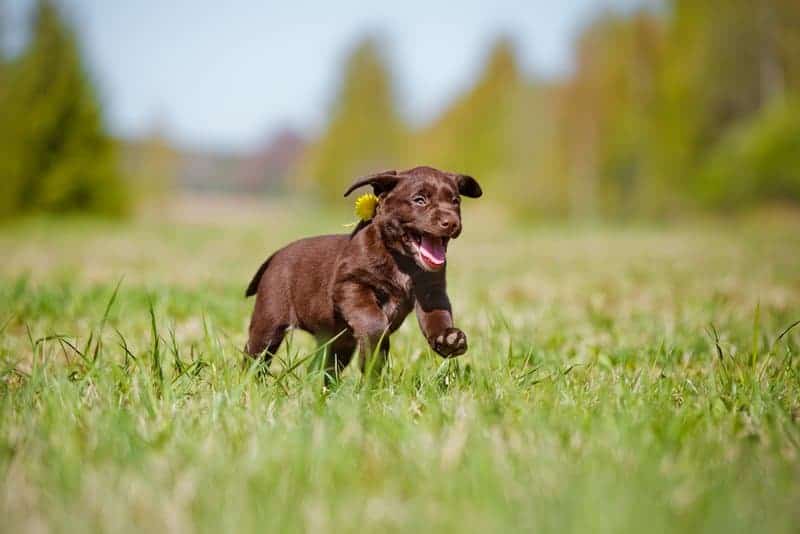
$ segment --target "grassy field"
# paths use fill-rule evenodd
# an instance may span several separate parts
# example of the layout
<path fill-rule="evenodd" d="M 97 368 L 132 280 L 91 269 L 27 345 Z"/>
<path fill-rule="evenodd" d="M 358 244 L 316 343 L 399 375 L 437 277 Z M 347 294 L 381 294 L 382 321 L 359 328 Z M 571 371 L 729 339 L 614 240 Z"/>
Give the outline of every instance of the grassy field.
<path fill-rule="evenodd" d="M 181 203 L 166 216 L 154 216 L 123 224 L 77 219 L 31 219 L 0 229 L 0 531 L 246 532 L 250 531 L 415 532 L 797 532 L 800 521 L 800 327 L 779 337 L 800 315 L 800 220 L 763 219 L 738 222 L 709 221 L 677 226 L 510 226 L 477 204 L 465 205 L 465 235 L 451 246 L 449 277 L 456 322 L 469 336 L 470 351 L 458 360 L 444 362 L 428 350 L 412 316 L 393 339 L 391 363 L 381 385 L 362 386 L 355 368 L 349 369 L 339 388 L 324 394 L 320 374 L 307 364 L 315 349 L 311 339 L 298 332 L 289 338 L 266 380 L 240 356 L 252 303 L 241 296 L 251 274 L 271 250 L 304 234 L 337 232 L 346 218 L 316 214 L 302 207 L 195 203 Z"/>

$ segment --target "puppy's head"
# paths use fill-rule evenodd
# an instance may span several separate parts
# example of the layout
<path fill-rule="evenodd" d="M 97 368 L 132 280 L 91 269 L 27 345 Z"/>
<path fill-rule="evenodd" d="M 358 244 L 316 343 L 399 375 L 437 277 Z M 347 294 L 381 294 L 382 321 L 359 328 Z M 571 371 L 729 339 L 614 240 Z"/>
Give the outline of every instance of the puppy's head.
<path fill-rule="evenodd" d="M 461 196 L 476 198 L 482 196 L 482 190 L 476 180 L 469 176 L 441 171 L 430 167 L 416 167 L 405 171 L 390 170 L 360 178 L 345 193 L 345 197 L 360 186 L 370 185 L 379 199 L 376 215 L 369 223 L 379 225 L 386 247 L 391 250 L 411 258 L 423 269 L 429 271 L 437 271 L 444 267 L 448 242 L 460 235 L 462 227 L 460 209 Z"/>

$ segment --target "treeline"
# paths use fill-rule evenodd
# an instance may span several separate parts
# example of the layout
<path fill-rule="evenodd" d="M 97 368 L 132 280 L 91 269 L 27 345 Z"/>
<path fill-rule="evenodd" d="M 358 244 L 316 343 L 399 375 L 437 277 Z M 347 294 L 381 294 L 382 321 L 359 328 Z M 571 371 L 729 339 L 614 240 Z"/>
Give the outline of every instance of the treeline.
<path fill-rule="evenodd" d="M 430 125 L 412 130 L 399 113 L 390 70 L 376 40 L 363 41 L 349 58 L 327 128 L 311 150 L 299 174 L 306 186 L 336 197 L 353 176 L 382 167 L 397 167 L 425 163 L 474 174 L 485 184 L 488 196 L 533 214 L 564 216 L 621 215 L 659 215 L 698 209 L 733 210 L 763 202 L 800 202 L 800 2 L 789 0 L 667 0 L 654 9 L 601 15 L 585 28 L 575 44 L 575 71 L 566 79 L 553 83 L 531 78 L 521 71 L 511 40 L 497 41 L 478 80 Z"/>
<path fill-rule="evenodd" d="M 83 64 L 74 33 L 56 7 L 48 0 L 40 0 L 35 8 L 30 37 L 25 49 L 13 60 L 0 56 L 0 197 L 0 217 L 29 212 L 89 211 L 117 215 L 128 210 L 129 198 L 120 171 L 115 142 L 106 131 L 99 101 Z"/>
<path fill-rule="evenodd" d="M 586 26 L 574 43 L 574 72 L 559 81 L 536 79 L 521 70 L 511 38 L 500 38 L 487 55 L 484 68 L 472 87 L 457 98 L 431 124 L 412 128 L 400 109 L 392 73 L 379 42 L 368 38 L 355 48 L 346 62 L 325 130 L 295 162 L 303 141 L 245 158 L 247 170 L 236 184 L 220 172 L 218 190 L 261 191 L 284 189 L 259 186 L 289 176 L 288 185 L 325 198 L 338 198 L 354 176 L 385 168 L 427 164 L 473 174 L 483 183 L 487 198 L 535 216 L 655 216 L 694 210 L 735 210 L 766 202 L 800 204 L 800 1 L 794 0 L 661 0 L 657 8 L 605 13 Z M 26 48 L 12 60 L 0 55 L 0 217 L 35 211 L 90 211 L 117 214 L 128 211 L 133 196 L 166 192 L 186 164 L 163 136 L 119 146 L 107 132 L 99 100 L 85 68 L 73 30 L 51 0 L 38 0 Z"/>

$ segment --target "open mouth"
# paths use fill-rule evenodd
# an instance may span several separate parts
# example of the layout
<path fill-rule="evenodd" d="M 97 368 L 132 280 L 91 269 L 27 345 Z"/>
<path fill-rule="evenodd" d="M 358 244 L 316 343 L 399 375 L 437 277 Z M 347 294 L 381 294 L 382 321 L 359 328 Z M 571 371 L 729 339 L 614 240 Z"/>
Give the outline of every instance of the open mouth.
<path fill-rule="evenodd" d="M 415 233 L 410 233 L 411 240 L 416 252 L 418 263 L 424 268 L 431 271 L 438 271 L 443 267 L 446 261 L 446 251 L 449 238 L 438 237 L 423 233 L 419 234 Z"/>

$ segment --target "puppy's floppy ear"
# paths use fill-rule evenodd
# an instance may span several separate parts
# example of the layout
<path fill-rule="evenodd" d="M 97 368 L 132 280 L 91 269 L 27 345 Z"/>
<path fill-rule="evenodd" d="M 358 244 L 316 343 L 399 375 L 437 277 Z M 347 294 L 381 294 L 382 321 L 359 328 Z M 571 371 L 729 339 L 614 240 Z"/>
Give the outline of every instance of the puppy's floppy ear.
<path fill-rule="evenodd" d="M 350 186 L 344 194 L 345 198 L 354 190 L 365 185 L 372 185 L 375 194 L 379 195 L 388 192 L 398 183 L 401 178 L 396 170 L 388 170 L 377 173 L 368 175 L 360 178 Z"/>
<path fill-rule="evenodd" d="M 478 198 L 482 196 L 482 190 L 479 184 L 473 177 L 466 175 L 457 175 L 456 179 L 458 187 L 459 194 L 471 198 Z"/>

